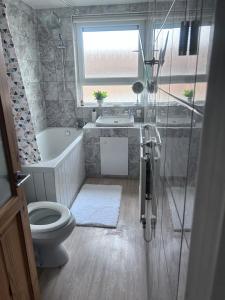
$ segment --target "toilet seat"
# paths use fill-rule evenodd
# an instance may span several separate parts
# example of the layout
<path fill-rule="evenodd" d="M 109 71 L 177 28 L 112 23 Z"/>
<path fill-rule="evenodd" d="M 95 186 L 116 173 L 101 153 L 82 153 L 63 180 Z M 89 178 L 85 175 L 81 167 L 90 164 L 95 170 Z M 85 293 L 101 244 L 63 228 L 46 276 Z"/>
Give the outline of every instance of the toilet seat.
<path fill-rule="evenodd" d="M 36 233 L 54 231 L 62 227 L 70 221 L 71 215 L 70 210 L 66 207 L 58 203 L 54 202 L 46 202 L 42 201 L 44 202 L 36 202 L 28 204 L 28 211 L 30 222 L 31 232 Z M 47 218 L 51 219 L 52 216 L 54 220 L 55 221 L 44 221 L 47 223 L 43 224 L 32 224 L 32 217 L 33 219 L 34 217 L 35 221 L 34 223 L 38 223 L 38 221 L 43 219 L 44 216 L 45 220 Z"/>

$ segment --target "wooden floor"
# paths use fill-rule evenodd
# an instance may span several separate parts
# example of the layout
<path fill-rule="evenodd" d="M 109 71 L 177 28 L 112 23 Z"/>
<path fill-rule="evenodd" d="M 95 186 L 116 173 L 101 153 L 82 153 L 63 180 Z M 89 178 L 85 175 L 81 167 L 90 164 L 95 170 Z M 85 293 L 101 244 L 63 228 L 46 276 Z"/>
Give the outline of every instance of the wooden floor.
<path fill-rule="evenodd" d="M 189 249 L 188 250 L 186 239 L 182 237 L 181 232 L 175 232 L 173 227 L 170 208 L 166 192 L 166 187 L 162 184 L 158 193 L 157 223 L 155 237 L 150 243 L 146 243 L 146 253 L 148 281 L 148 290 L 149 300 L 184 300 L 185 285 L 186 281 L 187 268 Z M 149 228 L 151 224 L 147 224 L 147 228 Z M 182 248 L 182 258 L 180 256 Z"/>
<path fill-rule="evenodd" d="M 146 261 L 146 249 L 142 234 L 142 229 L 139 222 L 138 181 L 125 179 L 88 179 L 86 183 L 103 184 L 117 184 L 122 185 L 123 189 L 121 208 L 119 221 L 117 229 L 90 228 L 80 227 L 76 227 L 74 231 L 65 243 L 65 246 L 69 254 L 70 260 L 64 267 L 56 269 L 46 269 L 40 271 L 40 283 L 43 300 L 130 300 L 147 300 Z"/>
<path fill-rule="evenodd" d="M 183 300 L 184 296 L 189 248 L 185 240 L 183 240 L 182 259 L 180 264 L 181 234 L 174 232 L 171 217 L 168 201 L 162 186 L 160 189 L 158 207 L 158 217 L 155 238 L 149 243 L 144 242 L 143 235 L 143 231 L 139 221 L 138 181 L 125 179 L 88 179 L 86 183 L 103 184 L 117 184 L 122 185 L 123 189 L 120 216 L 117 229 L 112 229 L 77 227 L 65 243 L 65 246 L 69 254 L 70 258 L 69 262 L 63 268 L 55 269 L 46 269 L 40 271 L 40 282 L 43 300 L 139 300 Z M 180 267 L 180 277 L 178 280 L 179 269 Z M 150 229 L 150 223 L 146 225 Z"/>

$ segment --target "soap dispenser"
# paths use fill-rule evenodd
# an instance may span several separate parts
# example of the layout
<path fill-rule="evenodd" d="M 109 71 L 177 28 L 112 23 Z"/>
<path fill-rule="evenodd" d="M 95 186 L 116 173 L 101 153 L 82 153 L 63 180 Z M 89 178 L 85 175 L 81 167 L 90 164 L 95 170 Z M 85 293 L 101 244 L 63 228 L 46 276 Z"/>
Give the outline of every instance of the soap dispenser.
<path fill-rule="evenodd" d="M 96 119 L 97 113 L 95 109 L 93 109 L 92 112 L 92 122 L 95 123 L 96 121 Z"/>

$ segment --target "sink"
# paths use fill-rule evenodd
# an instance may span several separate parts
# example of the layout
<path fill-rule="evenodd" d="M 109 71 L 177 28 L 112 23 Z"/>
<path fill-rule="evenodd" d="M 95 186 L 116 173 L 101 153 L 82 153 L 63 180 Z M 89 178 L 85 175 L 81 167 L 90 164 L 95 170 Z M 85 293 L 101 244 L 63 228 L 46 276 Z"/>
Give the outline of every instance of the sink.
<path fill-rule="evenodd" d="M 132 116 L 127 115 L 123 115 L 113 116 L 108 115 L 106 116 L 100 116 L 96 121 L 96 126 L 99 127 L 133 127 L 134 125 L 134 117 Z"/>

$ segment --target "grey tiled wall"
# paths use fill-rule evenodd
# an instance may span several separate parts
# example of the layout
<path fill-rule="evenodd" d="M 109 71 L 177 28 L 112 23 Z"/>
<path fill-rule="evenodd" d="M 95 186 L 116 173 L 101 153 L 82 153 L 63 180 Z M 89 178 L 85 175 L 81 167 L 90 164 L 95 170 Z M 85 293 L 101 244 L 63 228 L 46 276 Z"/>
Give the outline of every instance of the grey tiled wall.
<path fill-rule="evenodd" d="M 75 75 L 74 56 L 73 37 L 72 22 L 71 17 L 73 13 L 70 8 L 66 8 L 62 9 L 54 9 L 54 11 L 61 19 L 62 24 L 60 29 L 52 29 L 47 25 L 46 18 L 53 10 L 37 10 L 38 20 L 38 36 L 40 48 L 40 54 L 43 88 L 43 92 L 46 105 L 47 120 L 48 126 L 75 126 L 78 119 L 83 119 L 87 122 L 91 122 L 91 114 L 92 108 L 84 107 L 77 108 L 75 103 L 77 102 L 76 96 Z M 148 4 L 146 3 L 139 3 L 139 4 L 100 6 L 92 6 L 76 7 L 80 12 L 81 14 L 96 13 L 107 11 L 108 13 L 113 12 L 142 11 L 146 11 Z M 59 41 L 59 35 L 61 33 L 66 46 L 65 53 L 65 72 L 66 90 L 63 89 L 63 75 L 62 54 L 62 50 L 57 48 Z M 110 108 L 104 107 L 104 111 L 111 113 L 115 113 L 114 108 Z M 142 110 L 142 115 L 140 119 L 136 118 L 136 121 L 143 121 L 143 108 Z M 133 110 L 134 116 L 136 116 L 136 109 Z M 121 108 L 121 111 L 127 110 L 127 106 L 126 108 Z"/>
<path fill-rule="evenodd" d="M 32 116 L 34 126 L 36 132 L 43 130 L 47 125 L 45 106 L 41 84 L 40 64 L 39 45 L 37 35 L 37 23 L 36 12 L 30 7 L 19 0 L 6 0 L 7 8 L 7 16 L 11 33 L 13 38 L 14 44 L 20 67 L 23 80 L 28 101 Z"/>
<path fill-rule="evenodd" d="M 37 132 L 43 129 L 47 126 L 76 126 L 78 119 L 83 119 L 87 122 L 91 122 L 91 108 L 84 107 L 76 108 L 76 101 L 75 70 L 74 63 L 73 37 L 71 16 L 75 13 L 69 8 L 54 9 L 62 21 L 62 25 L 60 29 L 53 29 L 49 28 L 45 21 L 47 17 L 53 10 L 39 10 L 35 11 L 20 0 L 7 0 L 8 6 L 8 17 L 19 61 L 34 124 Z M 139 4 L 116 5 L 110 5 L 75 7 L 82 14 L 107 13 L 118 13 L 133 11 L 139 11 L 144 12 L 148 10 L 148 3 L 137 3 Z M 65 69 L 66 91 L 63 87 L 63 77 L 62 50 L 57 49 L 59 32 L 61 33 L 66 46 L 65 53 Z M 170 3 L 158 2 L 157 11 L 166 10 Z M 112 114 L 117 111 L 113 108 L 104 108 L 105 111 Z M 144 110 L 142 107 L 142 114 L 141 118 L 135 118 L 135 121 L 143 121 Z M 136 109 L 133 109 L 134 116 L 136 117 Z M 125 106 L 121 111 L 128 110 Z M 175 5 L 182 6 L 181 2 Z"/>
<path fill-rule="evenodd" d="M 75 74 L 73 42 L 73 33 L 71 16 L 78 12 L 82 15 L 95 14 L 133 12 L 143 12 L 150 11 L 154 12 L 155 9 L 154 2 L 144 1 L 141 3 L 114 5 L 84 6 L 78 7 L 74 7 L 74 11 L 70 8 L 63 8 L 51 10 L 50 9 L 38 10 L 38 36 L 40 47 L 40 53 L 43 88 L 44 97 L 46 104 L 46 109 L 48 126 L 64 126 L 64 124 L 68 124 L 68 126 L 74 126 L 78 119 L 83 119 L 87 122 L 91 122 L 91 108 L 77 108 L 74 102 L 77 101 L 76 97 Z M 62 55 L 62 50 L 57 49 L 59 33 L 60 35 L 61 33 L 66 46 L 65 53 L 65 69 L 66 91 L 63 90 L 63 78 Z M 60 29 L 51 29 L 46 23 L 46 17 L 50 15 L 53 10 L 61 19 L 62 24 Z M 167 12 L 171 4 L 171 1 L 157 1 L 157 5 L 156 10 L 160 12 Z M 180 1 L 175 4 L 176 9 L 183 9 L 185 1 Z M 114 108 L 103 108 L 110 113 L 114 113 Z M 142 109 L 142 116 L 139 120 L 136 117 L 135 121 L 143 121 L 144 109 Z"/>
<path fill-rule="evenodd" d="M 160 172 L 161 176 L 166 176 L 169 182 L 171 182 L 175 185 L 178 185 L 184 182 L 187 175 L 187 168 L 189 163 L 189 169 L 190 185 L 194 184 L 196 177 L 197 168 L 199 152 L 201 132 L 201 128 L 180 127 L 160 127 L 159 130 L 161 136 L 162 142 L 161 161 L 162 163 Z M 192 139 L 190 144 L 190 135 Z M 164 167 L 164 165 L 166 159 L 166 163 Z M 188 150 L 190 146 L 190 150 Z"/>
<path fill-rule="evenodd" d="M 37 12 L 38 18 L 38 36 L 40 48 L 40 54 L 42 78 L 43 93 L 46 105 L 47 126 L 75 126 L 77 120 L 76 113 L 76 95 L 74 58 L 73 47 L 72 25 L 71 18 L 67 15 L 60 15 L 62 21 L 62 25 L 61 29 L 50 29 L 46 23 L 46 18 L 51 12 L 51 10 L 40 10 Z M 60 32 L 67 49 L 63 50 L 57 48 Z M 65 59 L 65 80 L 66 90 L 64 90 L 63 83 L 63 74 L 62 51 L 64 51 Z M 53 9 L 59 15 L 60 9 Z"/>

